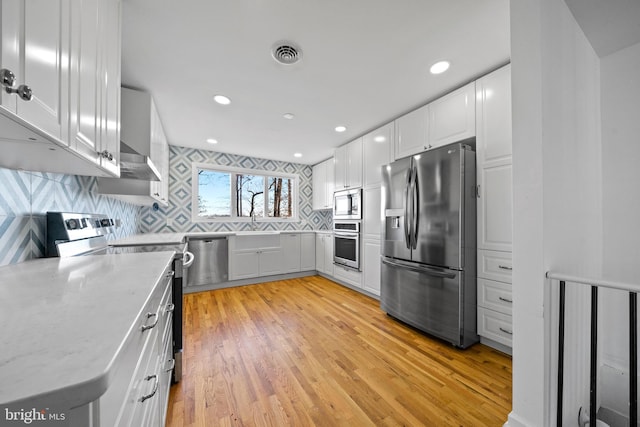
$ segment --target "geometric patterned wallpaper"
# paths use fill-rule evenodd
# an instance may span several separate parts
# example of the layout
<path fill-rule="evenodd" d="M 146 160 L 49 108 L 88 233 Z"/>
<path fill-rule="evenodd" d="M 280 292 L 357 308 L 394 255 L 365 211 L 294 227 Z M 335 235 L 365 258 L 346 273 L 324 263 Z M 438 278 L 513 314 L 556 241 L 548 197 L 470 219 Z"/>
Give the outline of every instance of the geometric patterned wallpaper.
<path fill-rule="evenodd" d="M 48 173 L 22 171 L 0 168 L 0 266 L 17 263 L 44 256 L 46 216 L 46 211 L 69 211 L 85 213 L 104 213 L 115 219 L 121 219 L 121 225 L 109 239 L 116 239 L 139 233 L 140 207 L 96 193 L 97 179 L 93 177 Z"/>
<path fill-rule="evenodd" d="M 142 207 L 140 228 L 142 233 L 159 232 L 227 231 L 250 230 L 251 224 L 246 222 L 203 222 L 193 223 L 191 220 L 192 162 L 203 163 L 296 174 L 299 176 L 299 202 L 298 211 L 301 222 L 258 222 L 257 227 L 262 230 L 291 230 L 314 229 L 327 230 L 332 227 L 331 210 L 312 211 L 312 167 L 307 165 L 249 157 L 170 145 L 169 202 L 169 207 L 160 206 L 156 212 L 150 207 Z"/>

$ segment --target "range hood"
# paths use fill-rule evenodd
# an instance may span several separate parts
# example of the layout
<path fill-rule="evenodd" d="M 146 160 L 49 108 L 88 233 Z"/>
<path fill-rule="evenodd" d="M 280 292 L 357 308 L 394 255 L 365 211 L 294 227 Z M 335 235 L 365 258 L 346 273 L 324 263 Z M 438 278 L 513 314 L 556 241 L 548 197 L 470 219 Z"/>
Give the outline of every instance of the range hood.
<path fill-rule="evenodd" d="M 152 161 L 148 156 L 137 153 L 125 143 L 121 140 L 120 147 L 120 178 L 135 179 L 150 181 L 160 181 L 161 177 L 160 173 Z"/>

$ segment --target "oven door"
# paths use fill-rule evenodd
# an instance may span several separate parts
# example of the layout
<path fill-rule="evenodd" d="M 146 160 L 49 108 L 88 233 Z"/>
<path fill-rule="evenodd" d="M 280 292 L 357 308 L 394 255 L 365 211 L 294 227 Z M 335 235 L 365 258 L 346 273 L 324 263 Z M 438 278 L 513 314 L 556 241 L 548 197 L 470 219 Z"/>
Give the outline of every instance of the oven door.
<path fill-rule="evenodd" d="M 360 270 L 360 250 L 359 233 L 354 233 L 334 232 L 334 263 L 338 264 L 358 270 Z"/>

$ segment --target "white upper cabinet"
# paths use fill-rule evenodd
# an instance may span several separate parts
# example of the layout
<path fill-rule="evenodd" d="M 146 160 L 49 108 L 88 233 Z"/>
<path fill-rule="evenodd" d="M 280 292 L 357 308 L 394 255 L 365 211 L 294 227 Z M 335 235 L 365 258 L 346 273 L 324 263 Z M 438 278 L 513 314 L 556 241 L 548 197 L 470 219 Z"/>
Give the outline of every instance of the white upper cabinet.
<path fill-rule="evenodd" d="M 3 155 L 0 159 L 0 167 L 37 171 L 100 176 L 119 176 L 119 98 L 120 76 L 120 0 L 87 0 L 83 1 L 59 0 L 3 0 L 1 4 L 2 45 L 0 49 L 0 68 L 5 76 L 0 103 L 0 143 Z M 11 94 L 3 90 L 10 86 Z M 15 77 L 14 82 L 9 79 L 10 74 Z"/>
<path fill-rule="evenodd" d="M 511 99 L 510 64 L 477 80 L 477 135 L 476 139 L 477 161 L 477 182 L 479 186 L 478 213 L 478 249 L 482 249 L 511 252 L 512 248 L 512 213 L 513 209 L 512 190 L 511 123 Z"/>
<path fill-rule="evenodd" d="M 511 66 L 510 64 L 476 81 L 476 104 L 477 130 L 476 143 L 478 164 L 505 163 L 511 163 L 512 149 L 511 89 Z"/>
<path fill-rule="evenodd" d="M 335 191 L 352 188 L 357 188 L 362 186 L 362 172 L 363 168 L 362 149 L 362 137 L 351 142 L 336 149 L 334 155 L 335 175 Z"/>
<path fill-rule="evenodd" d="M 406 157 L 424 151 L 428 149 L 428 122 L 429 118 L 428 109 L 428 104 L 402 116 L 395 120 L 395 159 Z"/>
<path fill-rule="evenodd" d="M 394 123 L 392 122 L 367 134 L 362 137 L 363 145 L 363 187 L 379 186 L 382 181 L 381 167 L 386 164 L 390 163 L 393 159 L 393 139 Z"/>
<path fill-rule="evenodd" d="M 475 83 L 473 82 L 442 97 L 428 105 L 429 115 L 429 129 L 428 148 L 433 148 L 463 140 L 475 136 L 476 132 L 476 128 L 475 123 L 476 119 L 475 110 L 476 106 L 475 99 Z"/>
<path fill-rule="evenodd" d="M 56 139 L 64 142 L 67 138 L 67 116 L 69 73 L 69 0 L 2 0 L 2 61 L 0 68 L 11 71 L 15 77 L 12 89 L 18 92 L 10 94 L 3 91 L 2 98 L 2 107 L 16 115 L 21 119 Z M 29 89 L 31 93 L 31 99 L 27 101 Z"/>
<path fill-rule="evenodd" d="M 334 159 L 332 158 L 313 166 L 312 173 L 312 195 L 313 193 L 312 206 L 313 210 L 330 209 L 332 208 L 334 187 Z"/>
<path fill-rule="evenodd" d="M 72 28 L 71 35 L 72 45 L 71 68 L 71 106 L 70 110 L 71 146 L 86 158 L 115 174 L 119 174 L 120 90 L 120 1 L 83 0 L 82 2 L 74 2 L 72 10 Z"/>

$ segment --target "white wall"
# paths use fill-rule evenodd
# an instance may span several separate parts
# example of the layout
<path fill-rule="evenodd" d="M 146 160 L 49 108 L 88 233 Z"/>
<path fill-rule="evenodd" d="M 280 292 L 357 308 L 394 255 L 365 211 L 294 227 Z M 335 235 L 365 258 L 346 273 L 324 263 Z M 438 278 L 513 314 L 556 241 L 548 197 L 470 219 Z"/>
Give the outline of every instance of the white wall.
<path fill-rule="evenodd" d="M 601 63 L 602 111 L 604 255 L 603 275 L 608 278 L 636 284 L 640 282 L 640 189 L 640 43 L 602 58 Z M 628 379 L 629 367 L 628 344 L 628 298 L 625 293 L 603 293 L 602 333 L 602 404 L 625 415 L 628 413 Z"/>
<path fill-rule="evenodd" d="M 556 308 L 555 291 L 549 298 L 545 271 L 552 270 L 583 276 L 600 276 L 602 261 L 602 183 L 600 129 L 600 82 L 599 60 L 566 6 L 563 0 L 541 0 L 536 2 L 511 0 L 513 114 L 514 212 L 513 288 L 514 296 L 513 387 L 513 409 L 508 422 L 510 426 L 542 426 L 555 424 L 555 377 L 551 374 L 556 364 L 555 343 L 546 341 Z M 576 290 L 571 288 L 569 298 L 576 303 L 568 307 L 567 316 L 575 325 L 569 327 L 567 365 L 577 369 L 581 375 L 568 373 L 565 377 L 564 419 L 568 425 L 574 425 L 578 408 L 588 402 L 588 377 L 584 375 L 589 363 L 578 347 L 588 344 L 586 327 L 577 327 L 575 322 L 585 318 L 586 296 L 571 296 Z"/>

